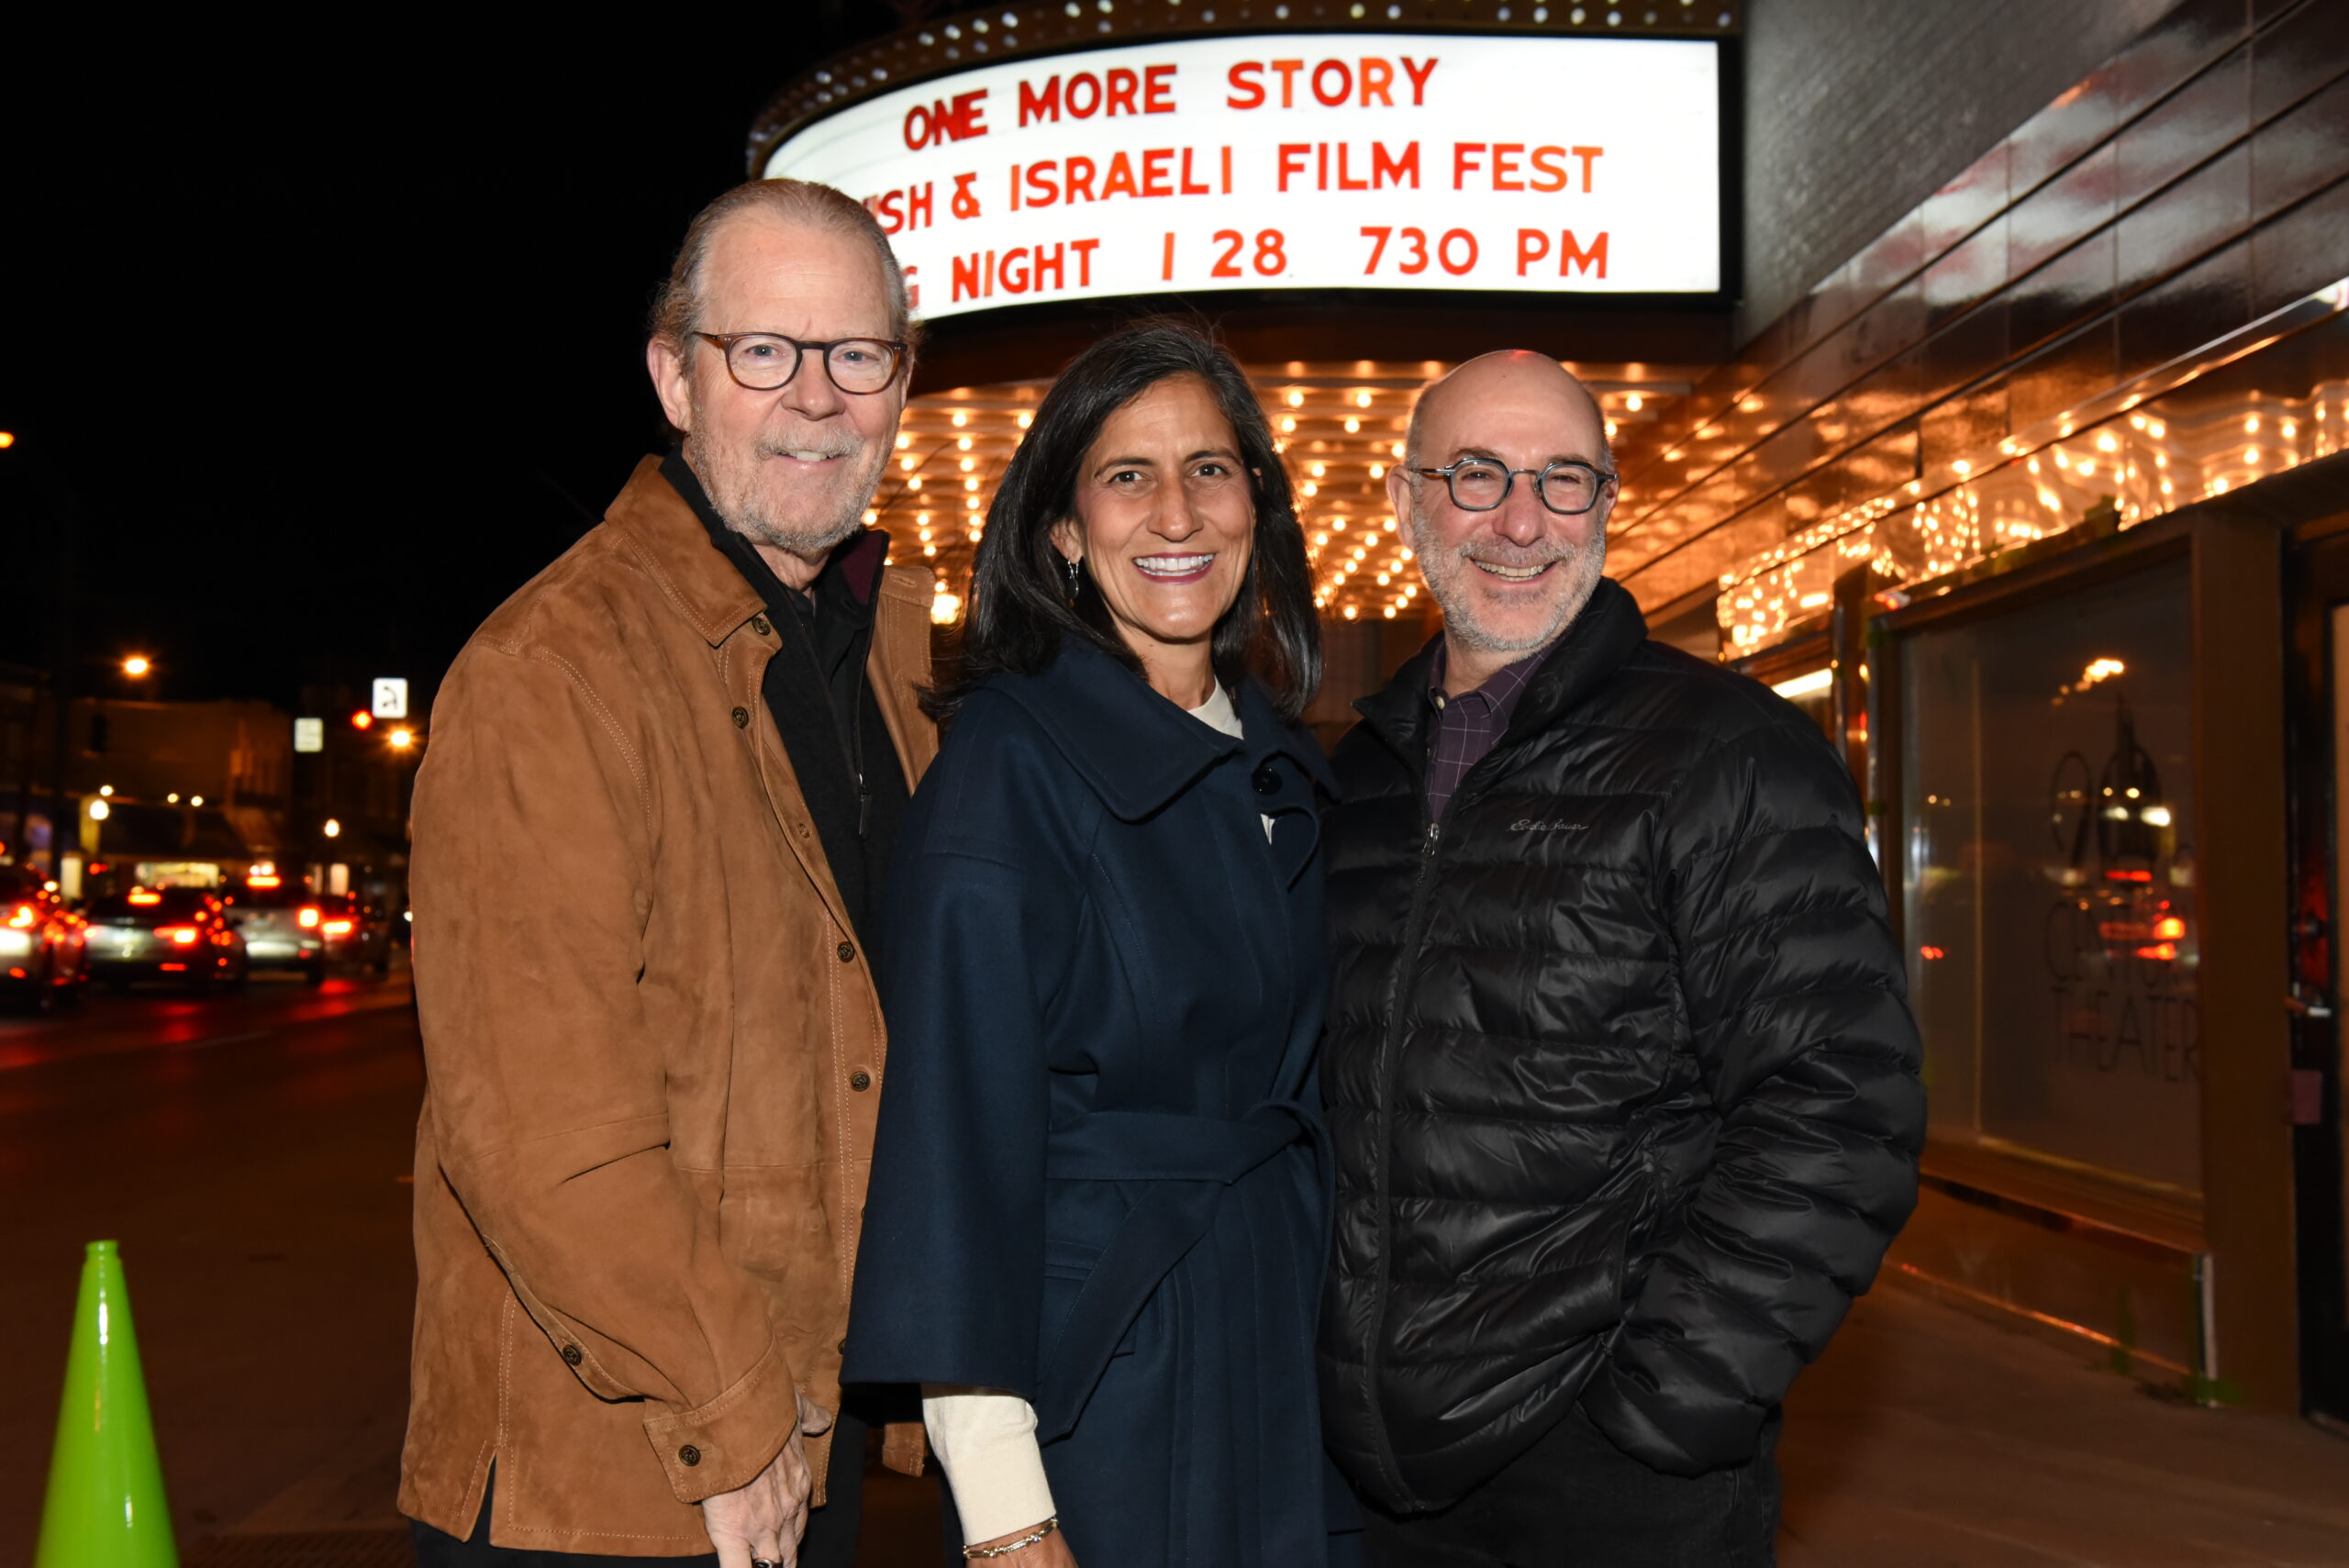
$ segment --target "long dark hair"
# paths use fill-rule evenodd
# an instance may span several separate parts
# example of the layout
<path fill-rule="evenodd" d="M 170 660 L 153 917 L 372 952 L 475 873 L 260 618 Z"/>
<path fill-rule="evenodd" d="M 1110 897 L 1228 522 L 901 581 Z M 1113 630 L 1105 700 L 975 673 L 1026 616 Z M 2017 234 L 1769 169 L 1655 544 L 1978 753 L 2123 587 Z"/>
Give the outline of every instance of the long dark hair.
<path fill-rule="evenodd" d="M 1119 634 L 1097 587 L 1068 602 L 1064 559 L 1051 539 L 1055 525 L 1075 516 L 1074 495 L 1084 459 L 1110 417 L 1163 380 L 1189 374 L 1204 381 L 1236 437 L 1251 488 L 1255 519 L 1250 564 L 1233 604 L 1215 624 L 1209 648 L 1215 674 L 1229 688 L 1251 673 L 1263 683 L 1284 720 L 1296 721 L 1320 680 L 1320 641 L 1306 551 L 1288 477 L 1251 382 L 1228 352 L 1197 327 L 1157 317 L 1134 323 L 1087 346 L 1057 378 L 998 484 L 974 562 L 968 616 L 960 641 L 960 671 L 923 695 L 925 711 L 941 721 L 951 717 L 974 688 L 996 673 L 1036 673 L 1052 664 L 1065 637 L 1084 639 L 1140 674 L 1141 665 Z"/>

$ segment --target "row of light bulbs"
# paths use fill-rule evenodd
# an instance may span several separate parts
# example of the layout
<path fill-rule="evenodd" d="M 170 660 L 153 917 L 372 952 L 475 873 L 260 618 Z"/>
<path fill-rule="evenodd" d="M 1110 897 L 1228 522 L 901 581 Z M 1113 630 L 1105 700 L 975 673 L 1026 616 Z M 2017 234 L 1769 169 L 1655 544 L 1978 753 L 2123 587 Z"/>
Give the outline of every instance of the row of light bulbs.
<path fill-rule="evenodd" d="M 2131 410 L 2028 452 L 2011 439 L 1984 460 L 1952 459 L 1945 471 L 1949 486 L 1928 497 L 1922 477 L 1809 528 L 1723 576 L 1716 613 L 1731 651 L 1753 651 L 1827 606 L 1834 577 L 1856 560 L 1873 560 L 1878 575 L 1903 588 L 1946 575 L 2001 550 L 2066 531 L 2109 503 L 2123 528 L 2349 447 L 2349 383 L 2331 382 L 2299 400 L 2253 393 L 2220 407 L 2187 414 Z"/>
<path fill-rule="evenodd" d="M 1429 613 L 1424 589 L 1385 495 L 1386 473 L 1404 454 L 1404 438 L 1416 389 L 1449 368 L 1434 361 L 1312 365 L 1295 361 L 1252 373 L 1277 448 L 1288 462 L 1314 581 L 1316 606 L 1338 621 L 1416 619 Z M 1042 384 L 1017 384 L 924 395 L 908 402 L 884 482 L 865 519 L 894 533 L 893 562 L 917 558 L 932 575 L 932 620 L 952 625 L 966 607 L 971 564 L 996 485 L 1032 422 L 1044 389 Z M 1610 391 L 1602 395 L 1610 439 L 1626 425 L 1653 422 L 1659 392 Z"/>

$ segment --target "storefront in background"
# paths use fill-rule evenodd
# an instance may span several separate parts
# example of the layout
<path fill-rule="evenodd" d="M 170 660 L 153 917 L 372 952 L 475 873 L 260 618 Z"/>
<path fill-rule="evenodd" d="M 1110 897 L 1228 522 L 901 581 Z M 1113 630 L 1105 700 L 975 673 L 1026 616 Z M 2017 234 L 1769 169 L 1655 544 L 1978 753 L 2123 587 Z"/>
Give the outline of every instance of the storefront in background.
<path fill-rule="evenodd" d="M 2349 10 L 2320 0 L 2146 0 L 2080 20 L 2078 74 L 2012 99 L 2021 69 L 1967 44 L 1967 28 L 2043 25 L 2020 3 L 1887 7 L 1868 36 L 1769 41 L 1792 12 L 1682 6 L 1092 3 L 973 10 L 878 41 L 792 83 L 753 130 L 751 169 L 827 179 L 871 201 L 915 272 L 929 334 L 896 462 L 874 515 L 934 575 L 937 620 L 958 618 L 987 501 L 1053 370 L 1107 324 L 1156 307 L 1207 317 L 1251 367 L 1301 495 L 1330 649 L 1316 723 L 1329 734 L 1435 624 L 1382 492 L 1418 385 L 1475 351 L 1520 346 L 1556 355 L 1598 392 L 1624 479 L 1609 557 L 1661 639 L 1736 663 L 1811 714 L 1861 780 L 1927 1043 L 1932 1122 L 1924 1204 L 1888 1266 L 1954 1299 L 2087 1342 L 2109 1364 L 2211 1398 L 2349 1417 L 2349 1301 L 2332 894 L 2343 817 L 2334 626 L 2349 591 Z M 1808 244 L 1916 172 L 1903 159 L 1942 161 L 1909 208 L 1782 289 Z M 2010 120 L 1887 109 L 1870 75 L 1923 53 L 1904 88 Z M 1843 63 L 1859 90 L 1800 95 Z"/>
<path fill-rule="evenodd" d="M 1927 1045 L 1932 1121 L 1924 1204 L 1890 1265 L 1951 1296 L 2092 1341 L 2107 1363 L 2217 1399 L 2349 1417 L 2338 985 L 2331 935 L 2340 840 L 2334 620 L 2349 592 L 2332 539 L 2349 518 L 2349 14 L 2333 6 L 2186 6 L 1995 145 L 1818 286 L 1675 410 L 1673 449 L 1638 473 L 1653 499 L 1619 517 L 1613 565 L 1660 620 L 1712 615 L 1724 657 L 1802 698 L 1863 780 Z"/>

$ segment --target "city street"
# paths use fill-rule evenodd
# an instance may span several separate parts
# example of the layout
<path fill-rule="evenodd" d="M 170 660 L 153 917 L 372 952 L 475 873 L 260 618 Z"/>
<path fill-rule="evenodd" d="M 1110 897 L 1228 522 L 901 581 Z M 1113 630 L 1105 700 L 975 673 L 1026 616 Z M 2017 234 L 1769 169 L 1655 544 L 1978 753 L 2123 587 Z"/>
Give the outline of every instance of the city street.
<path fill-rule="evenodd" d="M 184 1559 L 193 1568 L 353 1568 L 406 1562 L 406 1539 L 392 1506 L 404 1402 L 411 1276 L 407 1233 L 410 1137 L 422 1075 L 404 971 L 379 984 L 337 977 L 319 991 L 259 981 L 239 996 L 100 995 L 53 1018 L 0 1020 L 0 1243 L 10 1261 L 0 1299 L 0 1568 L 29 1562 L 83 1242 L 114 1236 L 122 1247 Z M 2349 1563 L 2349 1441 L 2292 1420 L 2176 1407 L 2088 1366 L 2089 1356 L 1981 1322 L 1901 1288 L 1871 1296 L 1791 1403 L 1786 1448 L 1787 1567 Z M 909 1565 L 937 1561 L 929 1483 L 875 1476 L 864 1562 Z"/>

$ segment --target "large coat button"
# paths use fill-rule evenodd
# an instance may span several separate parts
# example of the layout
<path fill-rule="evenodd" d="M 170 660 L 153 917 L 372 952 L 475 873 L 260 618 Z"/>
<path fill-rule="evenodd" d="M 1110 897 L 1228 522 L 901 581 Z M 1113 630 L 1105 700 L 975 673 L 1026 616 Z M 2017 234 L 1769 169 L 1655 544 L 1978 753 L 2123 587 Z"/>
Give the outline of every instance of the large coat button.
<path fill-rule="evenodd" d="M 702 1456 L 697 1447 L 690 1444 L 682 1447 L 678 1451 L 678 1460 L 687 1467 L 698 1466 Z"/>
<path fill-rule="evenodd" d="M 862 1092 L 870 1088 L 872 1081 L 869 1073 L 860 1070 L 852 1073 L 849 1082 L 852 1090 Z"/>
<path fill-rule="evenodd" d="M 736 706 L 731 711 L 730 717 L 733 723 L 738 728 L 746 728 L 749 722 L 750 717 L 748 709 L 742 706 Z"/>
<path fill-rule="evenodd" d="M 756 634 L 763 638 L 771 634 L 771 626 L 764 616 L 754 616 L 751 623 Z"/>
<path fill-rule="evenodd" d="M 1281 785 L 1279 775 L 1268 761 L 1255 769 L 1252 775 L 1252 783 L 1256 792 L 1262 795 L 1270 795 L 1279 792 Z"/>
<path fill-rule="evenodd" d="M 582 1364 L 584 1354 L 577 1345 L 565 1345 L 561 1351 L 562 1358 L 567 1365 L 575 1368 Z"/>
<path fill-rule="evenodd" d="M 853 944 L 845 940 L 837 945 L 836 953 L 839 960 L 843 962 L 852 962 L 855 956 L 855 950 Z"/>

